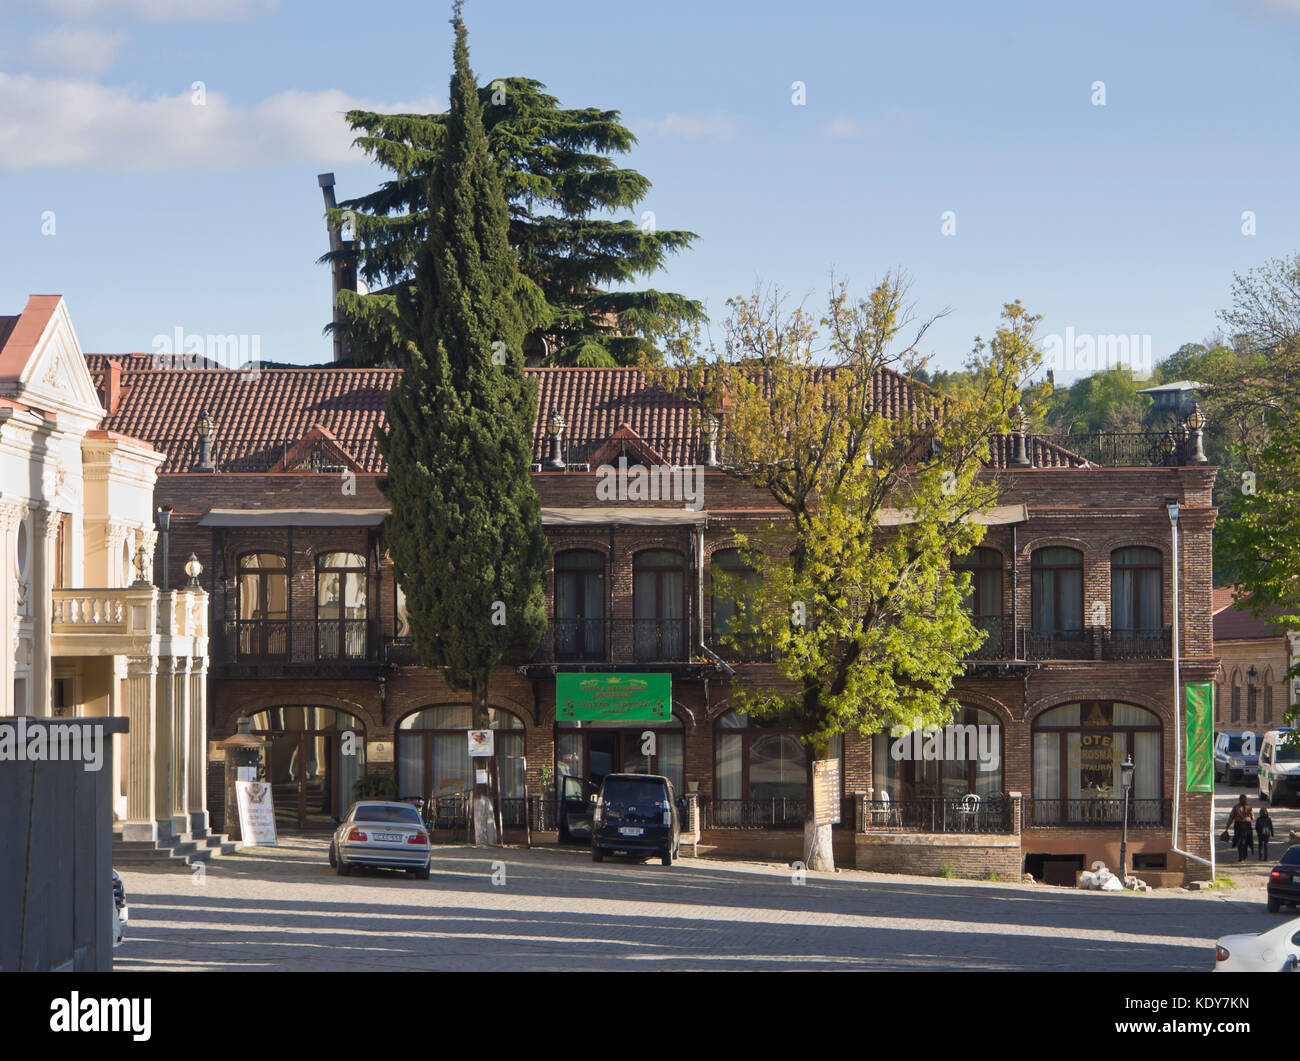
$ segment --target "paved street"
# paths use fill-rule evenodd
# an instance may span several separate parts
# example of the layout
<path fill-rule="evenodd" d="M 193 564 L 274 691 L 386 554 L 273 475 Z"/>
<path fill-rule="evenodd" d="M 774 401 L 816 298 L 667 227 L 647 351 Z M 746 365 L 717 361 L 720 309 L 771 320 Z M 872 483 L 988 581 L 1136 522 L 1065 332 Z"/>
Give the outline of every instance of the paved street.
<path fill-rule="evenodd" d="M 1020 884 L 995 884 L 842 872 L 792 884 L 790 872 L 772 866 L 687 858 L 670 868 L 615 859 L 596 866 L 583 851 L 440 847 L 428 882 L 380 872 L 340 878 L 327 866 L 325 838 L 288 837 L 280 848 L 264 848 L 215 861 L 202 879 L 167 868 L 123 873 L 130 902 L 130 940 L 116 955 L 118 970 L 765 970 L 770 969 L 1205 970 L 1212 965 L 1212 941 L 1225 932 L 1256 931 L 1279 921 L 1233 893 L 1194 895 L 1178 890 L 1143 895 L 1094 893 Z M 505 862 L 504 884 L 492 884 L 493 861 Z"/>
<path fill-rule="evenodd" d="M 1269 871 L 1290 845 L 1289 834 L 1292 829 L 1300 833 L 1300 808 L 1292 806 L 1273 807 L 1259 799 L 1256 779 L 1251 778 L 1247 782 L 1230 786 L 1223 782 L 1215 782 L 1214 817 L 1217 837 L 1223 830 L 1232 807 L 1243 793 L 1248 796 L 1250 805 L 1256 817 L 1262 809 L 1268 809 L 1274 824 L 1275 833 L 1269 848 L 1269 857 L 1265 862 L 1251 857 L 1245 862 L 1239 862 L 1237 850 L 1229 844 L 1216 843 L 1217 873 L 1233 881 L 1238 898 L 1249 898 L 1262 904 L 1265 900 L 1265 887 Z"/>

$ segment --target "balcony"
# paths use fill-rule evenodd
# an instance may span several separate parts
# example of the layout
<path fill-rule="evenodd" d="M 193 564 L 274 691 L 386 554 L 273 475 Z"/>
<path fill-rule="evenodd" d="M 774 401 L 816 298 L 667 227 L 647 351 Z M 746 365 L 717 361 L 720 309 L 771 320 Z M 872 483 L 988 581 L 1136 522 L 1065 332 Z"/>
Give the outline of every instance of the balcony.
<path fill-rule="evenodd" d="M 317 619 L 269 620 L 228 620 L 215 624 L 211 661 L 221 677 L 270 677 L 308 674 L 324 677 L 367 677 L 377 672 L 379 659 L 376 623 L 370 619 Z"/>
<path fill-rule="evenodd" d="M 1123 660 L 1168 659 L 1172 657 L 1172 627 L 1147 630 L 1120 629 L 1098 626 L 1089 626 L 1070 630 L 1039 630 L 1021 627 L 1019 634 L 1021 657 L 1028 660 Z"/>
<path fill-rule="evenodd" d="M 162 592 L 152 585 L 144 584 L 133 587 L 113 588 L 56 588 L 52 590 L 50 622 L 52 656 L 150 655 L 159 650 L 156 639 L 186 639 L 188 647 L 180 651 L 187 655 L 195 652 L 194 644 L 208 635 L 206 593 L 186 590 Z"/>
<path fill-rule="evenodd" d="M 1034 799 L 1026 801 L 1027 816 L 1026 828 L 1122 828 L 1124 800 L 1112 798 L 1079 798 L 1066 800 Z M 1130 799 L 1128 824 L 1132 828 L 1160 828 L 1170 823 L 1171 801 L 1162 799 Z"/>
<path fill-rule="evenodd" d="M 532 661 L 538 663 L 672 663 L 689 662 L 692 657 L 691 620 L 683 618 L 659 619 L 618 619 L 554 618 L 550 622 L 541 642 L 534 653 Z"/>
<path fill-rule="evenodd" d="M 985 634 L 983 643 L 966 656 L 967 661 L 982 662 L 1015 659 L 1010 635 L 1013 628 L 1010 616 L 994 615 L 987 616 L 971 616 L 971 621 L 974 626 Z"/>

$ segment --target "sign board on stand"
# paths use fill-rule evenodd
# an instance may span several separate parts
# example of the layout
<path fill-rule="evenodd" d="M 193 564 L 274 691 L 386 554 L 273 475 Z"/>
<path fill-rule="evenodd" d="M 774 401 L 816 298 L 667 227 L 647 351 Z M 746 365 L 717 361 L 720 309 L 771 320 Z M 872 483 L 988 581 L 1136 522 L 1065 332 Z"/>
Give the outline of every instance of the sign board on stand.
<path fill-rule="evenodd" d="M 841 821 L 840 778 L 840 764 L 838 759 L 814 760 L 813 767 L 813 810 L 815 825 L 837 824 Z"/>
<path fill-rule="evenodd" d="M 244 844 L 254 846 L 277 846 L 276 825 L 270 785 L 260 781 L 236 780 L 235 785 L 242 836 Z"/>

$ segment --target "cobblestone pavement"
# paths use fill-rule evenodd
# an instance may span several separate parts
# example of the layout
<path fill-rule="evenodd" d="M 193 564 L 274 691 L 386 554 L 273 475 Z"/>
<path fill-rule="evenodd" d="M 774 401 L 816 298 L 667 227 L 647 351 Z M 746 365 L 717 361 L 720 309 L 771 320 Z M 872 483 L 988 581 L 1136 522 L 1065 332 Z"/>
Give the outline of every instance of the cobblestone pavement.
<path fill-rule="evenodd" d="M 261 848 L 214 861 L 202 874 L 161 867 L 123 872 L 130 905 L 129 940 L 115 955 L 118 970 L 821 970 L 850 969 L 1209 970 L 1213 940 L 1224 933 L 1262 930 L 1280 922 L 1259 903 L 1222 892 L 1157 891 L 1147 895 L 1087 892 L 1043 886 L 955 881 L 849 871 L 809 875 L 801 886 L 784 867 L 686 857 L 671 867 L 613 859 L 596 866 L 582 850 L 438 848 L 429 882 L 377 870 L 340 878 L 326 864 L 326 838 L 288 837 L 278 848 Z M 493 884 L 494 863 L 504 864 L 503 883 Z"/>

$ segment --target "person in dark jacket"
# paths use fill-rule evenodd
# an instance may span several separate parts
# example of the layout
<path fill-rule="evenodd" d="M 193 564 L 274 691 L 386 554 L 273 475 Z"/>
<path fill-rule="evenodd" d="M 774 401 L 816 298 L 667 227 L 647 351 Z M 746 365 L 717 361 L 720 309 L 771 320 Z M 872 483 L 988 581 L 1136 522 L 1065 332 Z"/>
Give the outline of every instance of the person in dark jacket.
<path fill-rule="evenodd" d="M 1232 841 L 1239 853 L 1239 862 L 1246 860 L 1248 847 L 1253 846 L 1252 839 L 1253 812 L 1248 802 L 1247 796 L 1243 793 L 1240 797 L 1238 804 L 1234 805 L 1229 820 L 1229 824 L 1233 829 Z"/>
<path fill-rule="evenodd" d="M 1273 823 L 1266 808 L 1261 810 L 1255 825 L 1255 829 L 1258 840 L 1258 856 L 1261 861 L 1267 860 L 1269 843 L 1274 833 Z"/>

